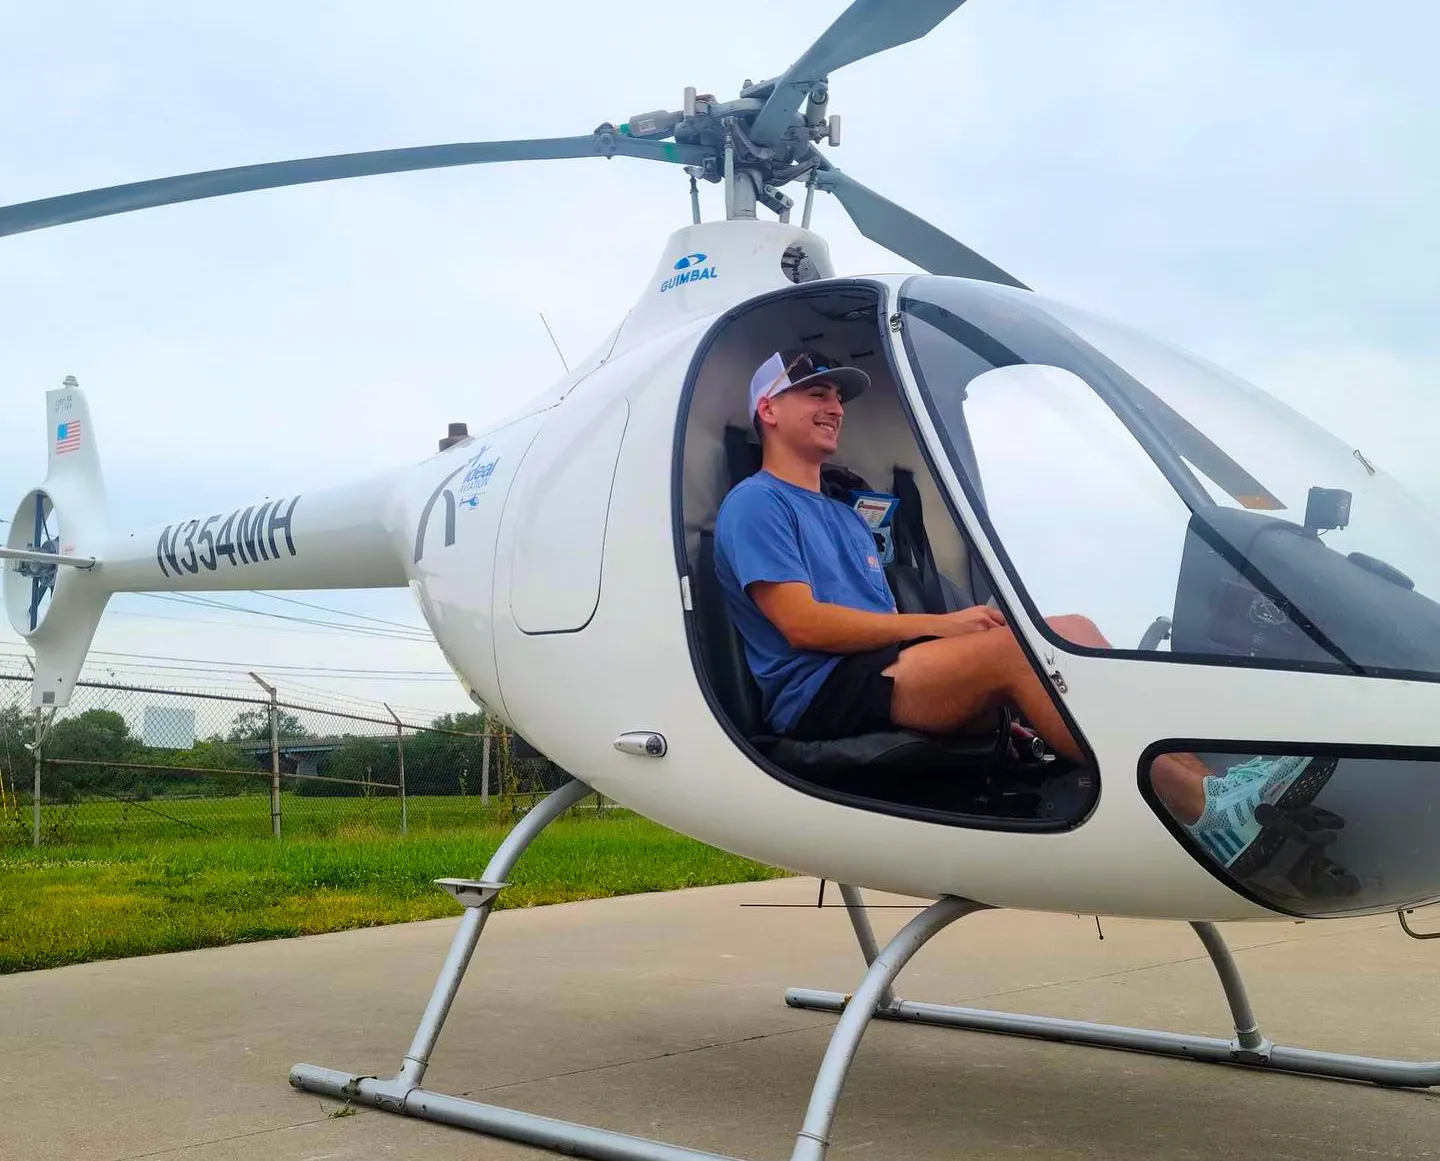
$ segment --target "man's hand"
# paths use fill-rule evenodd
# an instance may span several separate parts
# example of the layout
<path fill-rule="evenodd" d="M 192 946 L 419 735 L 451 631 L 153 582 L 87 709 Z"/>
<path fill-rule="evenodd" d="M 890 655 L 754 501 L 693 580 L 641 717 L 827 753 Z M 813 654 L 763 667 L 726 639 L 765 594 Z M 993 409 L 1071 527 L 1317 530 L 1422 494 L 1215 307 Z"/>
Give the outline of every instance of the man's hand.
<path fill-rule="evenodd" d="M 1006 626 L 1007 622 L 999 610 L 987 605 L 979 605 L 944 614 L 936 615 L 934 619 L 937 636 L 950 637 L 985 631 Z"/>
<path fill-rule="evenodd" d="M 999 611 L 983 605 L 943 614 L 879 613 L 815 601 L 810 585 L 798 582 L 754 582 L 748 589 L 759 610 L 777 627 L 793 648 L 839 653 L 857 652 L 926 637 L 951 637 L 1003 627 L 1008 623 Z"/>

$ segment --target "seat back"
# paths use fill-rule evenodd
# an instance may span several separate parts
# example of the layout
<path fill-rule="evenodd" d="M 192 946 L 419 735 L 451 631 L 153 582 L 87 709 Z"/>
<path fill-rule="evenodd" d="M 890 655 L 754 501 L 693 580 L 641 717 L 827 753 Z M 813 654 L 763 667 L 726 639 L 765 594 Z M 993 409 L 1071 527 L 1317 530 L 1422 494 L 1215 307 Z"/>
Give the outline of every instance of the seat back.
<path fill-rule="evenodd" d="M 763 454 L 759 444 L 752 439 L 750 432 L 734 425 L 726 425 L 723 435 L 728 487 L 733 488 L 744 479 L 760 470 L 763 460 Z"/>
<path fill-rule="evenodd" d="M 924 521 L 923 503 L 912 472 L 896 466 L 893 473 L 892 492 L 900 500 L 895 522 L 896 561 L 890 568 L 890 581 L 899 606 L 903 590 L 912 605 L 900 607 L 900 611 L 942 613 L 968 607 L 976 603 L 967 584 L 957 582 L 940 572 L 936 564 Z"/>
<path fill-rule="evenodd" d="M 737 729 L 752 738 L 764 730 L 760 692 L 749 669 L 742 640 L 732 621 L 715 569 L 713 533 L 702 531 L 695 566 L 692 589 L 698 641 L 705 672 L 726 714 Z"/>

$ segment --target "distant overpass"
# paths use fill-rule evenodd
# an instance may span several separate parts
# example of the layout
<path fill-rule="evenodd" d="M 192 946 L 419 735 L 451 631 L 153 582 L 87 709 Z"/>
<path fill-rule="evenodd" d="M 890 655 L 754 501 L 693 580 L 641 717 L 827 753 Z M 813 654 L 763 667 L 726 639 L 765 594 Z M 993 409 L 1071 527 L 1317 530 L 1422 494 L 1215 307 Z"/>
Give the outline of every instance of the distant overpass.
<path fill-rule="evenodd" d="M 280 764 L 281 773 L 315 775 L 318 771 L 318 764 L 321 757 L 341 748 L 350 737 L 344 736 L 319 736 L 279 740 Z M 269 770 L 271 743 L 267 739 L 233 743 L 240 752 L 253 757 L 261 768 Z M 382 743 L 395 740 L 382 736 L 373 736 L 373 740 Z"/>

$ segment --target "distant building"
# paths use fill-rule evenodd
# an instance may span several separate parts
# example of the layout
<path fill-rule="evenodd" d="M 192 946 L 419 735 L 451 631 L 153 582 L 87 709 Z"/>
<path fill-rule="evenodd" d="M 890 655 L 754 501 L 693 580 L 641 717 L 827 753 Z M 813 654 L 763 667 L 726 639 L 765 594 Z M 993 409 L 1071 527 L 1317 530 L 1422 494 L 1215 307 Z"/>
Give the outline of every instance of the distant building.
<path fill-rule="evenodd" d="M 188 750 L 195 746 L 196 715 L 194 709 L 172 705 L 145 705 L 144 710 L 142 739 L 146 746 L 154 748 Z"/>

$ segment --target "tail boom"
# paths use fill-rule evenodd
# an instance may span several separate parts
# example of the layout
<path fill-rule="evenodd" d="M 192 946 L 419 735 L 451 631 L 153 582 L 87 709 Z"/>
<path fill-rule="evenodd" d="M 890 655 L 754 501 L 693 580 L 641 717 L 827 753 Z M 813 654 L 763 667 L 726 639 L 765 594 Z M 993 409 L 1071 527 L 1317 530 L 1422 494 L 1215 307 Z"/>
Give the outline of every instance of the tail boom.
<path fill-rule="evenodd" d="M 393 472 L 348 486 L 259 500 L 177 520 L 157 528 L 116 538 L 99 554 L 106 587 L 110 592 L 238 590 L 261 588 L 294 589 L 384 588 L 405 586 L 404 538 L 395 532 L 397 481 Z"/>

